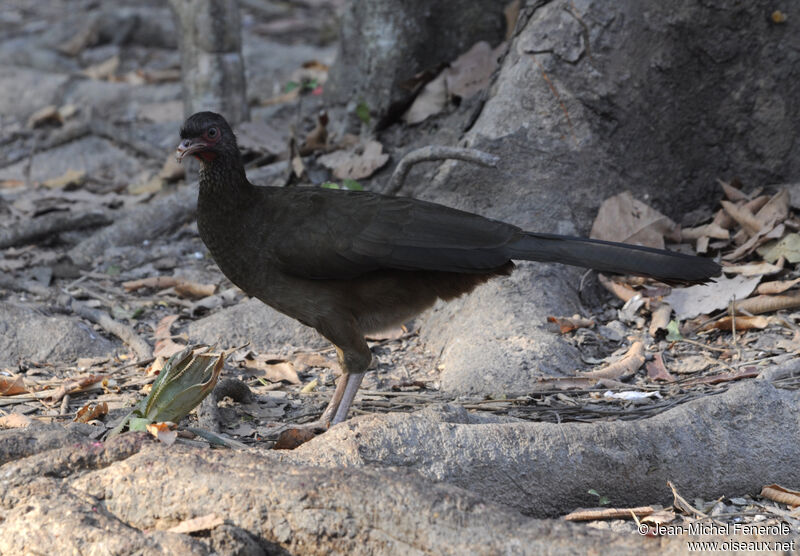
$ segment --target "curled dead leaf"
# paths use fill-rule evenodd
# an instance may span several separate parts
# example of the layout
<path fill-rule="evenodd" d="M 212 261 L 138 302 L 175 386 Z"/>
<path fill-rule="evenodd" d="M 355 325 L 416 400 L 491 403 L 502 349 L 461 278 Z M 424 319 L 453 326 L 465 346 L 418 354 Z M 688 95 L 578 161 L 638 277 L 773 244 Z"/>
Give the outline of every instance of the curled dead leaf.
<path fill-rule="evenodd" d="M 661 303 L 652 313 L 651 323 L 648 331 L 651 336 L 655 337 L 660 334 L 666 334 L 667 326 L 669 324 L 672 311 L 672 307 L 667 303 Z"/>
<path fill-rule="evenodd" d="M 610 292 L 623 301 L 627 302 L 638 294 L 633 288 L 620 283 L 608 277 L 601 273 L 598 273 L 598 281 Z"/>
<path fill-rule="evenodd" d="M 793 280 L 783 281 L 774 281 L 762 283 L 756 288 L 756 293 L 760 294 L 769 295 L 780 294 L 790 289 L 799 283 L 800 283 L 800 277 Z"/>
<path fill-rule="evenodd" d="M 697 240 L 703 237 L 718 239 L 729 239 L 730 235 L 728 230 L 712 222 L 712 223 L 692 228 L 687 228 L 681 229 L 681 239 L 685 241 L 690 240 Z"/>
<path fill-rule="evenodd" d="M 652 506 L 641 506 L 643 507 L 625 508 L 582 509 L 575 510 L 564 516 L 563 520 L 572 521 L 587 521 L 611 519 L 630 519 L 634 516 L 639 517 L 649 516 L 658 510 Z"/>
<path fill-rule="evenodd" d="M 735 328 L 738 331 L 754 329 L 765 329 L 770 323 L 770 319 L 762 316 L 743 316 L 727 316 L 713 322 L 707 324 L 700 328 L 700 331 L 707 331 L 713 329 L 731 331 Z"/>
<path fill-rule="evenodd" d="M 727 274 L 738 274 L 744 276 L 762 276 L 776 274 L 782 271 L 784 266 L 784 260 L 782 257 L 778 262 L 778 264 L 772 264 L 765 262 L 736 265 L 723 266 L 723 271 Z"/>
<path fill-rule="evenodd" d="M 596 324 L 590 319 L 583 318 L 578 315 L 574 315 L 571 317 L 562 317 L 548 316 L 547 321 L 556 324 L 559 328 L 559 332 L 562 334 L 581 328 L 591 328 Z"/>
<path fill-rule="evenodd" d="M 729 201 L 722 200 L 721 203 L 726 213 L 736 222 L 750 235 L 758 233 L 762 229 L 762 224 L 745 206 L 735 204 Z"/>
<path fill-rule="evenodd" d="M 750 314 L 757 314 L 768 313 L 800 307 L 800 293 L 796 293 L 792 295 L 776 295 L 772 296 L 766 295 L 760 295 L 733 303 L 733 311 L 737 313 Z"/>
<path fill-rule="evenodd" d="M 634 341 L 626 354 L 619 360 L 610 364 L 605 368 L 580 374 L 581 377 L 596 378 L 606 378 L 618 380 L 632 375 L 645 363 L 644 346 L 641 341 Z"/>
<path fill-rule="evenodd" d="M 776 484 L 773 484 L 762 487 L 761 496 L 793 507 L 800 506 L 800 491 L 791 490 Z"/>

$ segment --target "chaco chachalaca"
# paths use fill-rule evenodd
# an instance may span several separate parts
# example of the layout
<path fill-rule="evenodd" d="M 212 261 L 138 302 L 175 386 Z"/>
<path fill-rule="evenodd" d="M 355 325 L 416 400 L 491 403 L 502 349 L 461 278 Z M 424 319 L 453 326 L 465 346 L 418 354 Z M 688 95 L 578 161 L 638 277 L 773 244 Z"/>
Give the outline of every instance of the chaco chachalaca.
<path fill-rule="evenodd" d="M 364 335 L 404 323 L 433 304 L 438 299 L 449 300 L 469 292 L 493 277 L 512 273 L 515 260 L 555 262 L 609 272 L 647 276 L 671 284 L 702 283 L 719 274 L 720 266 L 710 259 L 625 244 L 525 231 L 513 225 L 429 202 L 366 192 L 294 187 L 288 188 L 255 186 L 248 181 L 233 131 L 221 115 L 204 111 L 190 116 L 181 129 L 181 142 L 176 152 L 179 160 L 190 154 L 201 161 L 197 229 L 222 272 L 245 292 L 306 325 L 314 328 L 335 345 L 343 375 L 320 421 L 324 426 L 344 420 L 372 357 Z"/>

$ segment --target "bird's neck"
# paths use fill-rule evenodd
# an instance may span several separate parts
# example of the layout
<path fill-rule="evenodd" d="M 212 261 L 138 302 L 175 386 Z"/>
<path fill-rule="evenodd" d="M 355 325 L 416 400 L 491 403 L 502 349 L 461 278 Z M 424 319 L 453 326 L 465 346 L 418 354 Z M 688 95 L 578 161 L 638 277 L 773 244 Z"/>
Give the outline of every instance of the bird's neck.
<path fill-rule="evenodd" d="M 219 200 L 243 198 L 253 187 L 247 179 L 243 165 L 240 160 L 234 161 L 228 161 L 221 157 L 211 161 L 202 163 L 200 170 L 200 197 Z"/>

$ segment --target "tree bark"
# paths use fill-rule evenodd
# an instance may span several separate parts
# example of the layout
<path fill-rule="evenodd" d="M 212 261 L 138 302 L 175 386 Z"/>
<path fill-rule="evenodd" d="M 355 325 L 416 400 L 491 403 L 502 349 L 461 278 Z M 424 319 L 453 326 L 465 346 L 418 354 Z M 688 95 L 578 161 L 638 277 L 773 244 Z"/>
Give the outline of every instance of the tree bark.
<path fill-rule="evenodd" d="M 180 34 L 180 41 L 184 113 L 186 117 L 198 111 L 209 110 L 220 113 L 233 125 L 249 119 L 243 59 L 241 49 L 242 44 L 240 28 L 241 24 L 237 1 L 233 0 L 170 0 Z"/>

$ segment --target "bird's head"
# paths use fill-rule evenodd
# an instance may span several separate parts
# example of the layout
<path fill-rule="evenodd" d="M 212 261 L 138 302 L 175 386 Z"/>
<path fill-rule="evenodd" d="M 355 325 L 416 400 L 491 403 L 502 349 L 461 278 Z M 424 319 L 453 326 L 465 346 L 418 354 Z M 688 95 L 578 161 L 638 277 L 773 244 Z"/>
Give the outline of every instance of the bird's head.
<path fill-rule="evenodd" d="M 176 157 L 179 162 L 187 155 L 192 155 L 204 163 L 212 162 L 221 156 L 231 155 L 238 157 L 239 153 L 234 134 L 226 120 L 220 115 L 213 112 L 206 111 L 195 113 L 184 122 L 180 132 L 181 141 L 176 151 Z"/>

